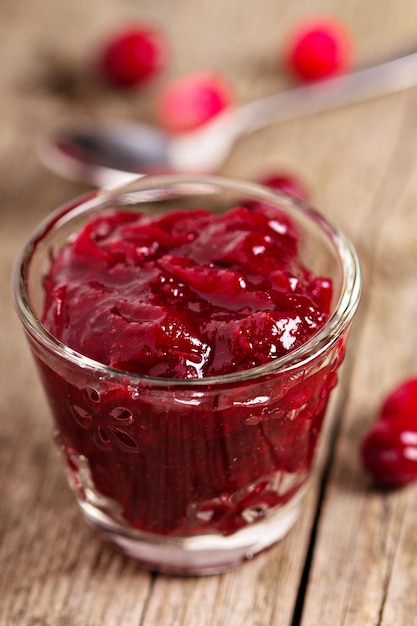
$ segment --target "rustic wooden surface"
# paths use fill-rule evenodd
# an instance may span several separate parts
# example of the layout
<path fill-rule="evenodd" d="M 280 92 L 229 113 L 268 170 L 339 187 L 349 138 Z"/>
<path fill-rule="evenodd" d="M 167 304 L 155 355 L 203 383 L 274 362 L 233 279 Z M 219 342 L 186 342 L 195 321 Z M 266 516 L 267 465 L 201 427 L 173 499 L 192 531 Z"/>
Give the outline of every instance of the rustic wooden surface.
<path fill-rule="evenodd" d="M 409 626 L 417 623 L 417 533 L 417 486 L 390 493 L 377 492 L 361 469 L 358 456 L 358 444 L 366 426 L 373 421 L 383 396 L 398 382 L 417 371 L 417 88 L 381 99 L 271 127 L 240 142 L 221 172 L 248 179 L 271 170 L 287 170 L 299 175 L 311 190 L 313 202 L 345 230 L 359 249 L 364 277 L 364 295 L 354 328 L 342 379 L 332 404 L 320 456 L 303 515 L 289 536 L 278 546 L 238 570 L 219 576 L 185 579 L 151 575 L 109 551 L 87 530 L 66 484 L 61 461 L 50 440 L 50 419 L 10 298 L 10 273 L 16 253 L 34 225 L 54 207 L 85 190 L 85 186 L 60 179 L 39 164 L 35 144 L 53 128 L 65 122 L 110 116 L 152 119 L 155 94 L 169 78 L 203 66 L 221 70 L 233 83 L 242 102 L 283 88 L 291 82 L 276 64 L 280 43 L 291 25 L 308 13 L 321 9 L 339 16 L 354 33 L 358 61 L 369 61 L 417 42 L 417 6 L 414 0 L 381 3 L 377 0 L 328 0 L 296 3 L 289 0 L 59 0 L 1 0 L 0 7 L 0 288 L 1 391 L 0 456 L 0 625 L 7 626 Z M 89 72 L 90 61 L 101 37 L 116 26 L 138 18 L 161 25 L 172 42 L 172 57 L 167 73 L 143 91 L 125 95 L 100 85 Z"/>

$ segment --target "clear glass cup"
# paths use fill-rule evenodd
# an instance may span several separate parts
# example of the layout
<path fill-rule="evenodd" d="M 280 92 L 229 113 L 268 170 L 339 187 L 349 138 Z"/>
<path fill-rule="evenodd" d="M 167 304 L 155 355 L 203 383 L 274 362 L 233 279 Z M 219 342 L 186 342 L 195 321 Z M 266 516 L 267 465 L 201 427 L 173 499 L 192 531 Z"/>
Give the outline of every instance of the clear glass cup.
<path fill-rule="evenodd" d="M 244 181 L 215 177 L 147 176 L 114 191 L 98 191 L 74 200 L 47 218 L 30 237 L 16 263 L 14 275 L 14 303 L 26 333 L 53 416 L 55 439 L 65 458 L 70 486 L 89 525 L 111 546 L 140 562 L 145 568 L 174 574 L 212 574 L 232 568 L 282 539 L 297 520 L 310 473 L 329 395 L 337 383 L 337 373 L 344 356 L 349 328 L 360 298 L 361 281 L 357 255 L 346 237 L 315 210 L 280 193 Z M 283 357 L 259 367 L 222 376 L 188 380 L 143 377 L 113 369 L 80 354 L 55 339 L 40 322 L 44 298 L 43 279 L 57 250 L 95 214 L 112 209 L 162 213 L 173 208 L 204 207 L 218 212 L 246 202 L 261 202 L 276 206 L 290 216 L 300 233 L 300 253 L 305 264 L 316 274 L 330 277 L 333 282 L 332 312 L 326 324 L 304 345 Z"/>

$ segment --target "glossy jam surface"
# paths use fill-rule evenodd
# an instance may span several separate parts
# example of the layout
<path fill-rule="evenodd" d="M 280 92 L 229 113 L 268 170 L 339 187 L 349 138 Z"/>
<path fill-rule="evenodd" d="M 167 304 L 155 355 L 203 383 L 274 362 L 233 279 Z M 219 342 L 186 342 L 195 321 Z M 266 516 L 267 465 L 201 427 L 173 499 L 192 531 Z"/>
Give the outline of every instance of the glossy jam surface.
<path fill-rule="evenodd" d="M 205 210 L 177 211 L 161 217 L 139 217 L 128 212 L 103 214 L 87 224 L 55 258 L 45 282 L 46 300 L 44 323 L 56 337 L 81 353 L 125 371 L 165 378 L 159 386 L 144 377 L 135 383 L 130 376 L 104 377 L 71 365 L 51 366 L 46 359 L 37 359 L 56 422 L 58 439 L 67 458 L 71 482 L 78 495 L 110 517 L 141 531 L 166 535 L 231 534 L 265 517 L 290 501 L 307 480 L 329 395 L 337 380 L 337 370 L 344 355 L 344 336 L 302 366 L 280 375 L 273 374 L 225 384 L 204 384 L 204 377 L 242 371 L 267 362 L 298 347 L 322 326 L 329 314 L 332 285 L 329 279 L 315 276 L 299 261 L 299 238 L 294 224 L 276 208 L 254 202 L 249 208 L 238 207 L 218 216 Z M 189 378 L 191 384 L 175 388 L 169 380 Z"/>
<path fill-rule="evenodd" d="M 331 282 L 325 278 L 313 276 L 298 260 L 298 240 L 295 228 L 281 212 L 258 204 L 250 208 L 238 207 L 218 217 L 204 210 L 178 211 L 162 217 L 142 217 L 127 212 L 104 215 L 91 221 L 54 261 L 46 283 L 46 305 L 44 323 L 53 335 L 75 350 L 100 362 L 129 372 L 156 377 L 193 378 L 222 375 L 264 364 L 300 346 L 320 328 L 327 318 L 331 295 Z"/>

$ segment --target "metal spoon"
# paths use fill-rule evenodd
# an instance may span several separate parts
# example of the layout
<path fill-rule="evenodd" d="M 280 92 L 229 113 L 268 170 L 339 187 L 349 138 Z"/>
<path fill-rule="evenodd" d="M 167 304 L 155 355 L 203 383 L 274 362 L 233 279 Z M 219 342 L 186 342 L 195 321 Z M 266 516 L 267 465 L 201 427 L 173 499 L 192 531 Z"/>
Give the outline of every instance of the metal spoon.
<path fill-rule="evenodd" d="M 216 171 L 225 160 L 237 139 L 256 130 L 281 121 L 373 98 L 406 89 L 417 84 L 417 51 L 371 67 L 338 77 L 275 94 L 224 112 L 199 129 L 180 135 L 170 136 L 162 130 L 146 124 L 110 121 L 89 127 L 74 129 L 65 129 L 58 132 L 44 144 L 40 152 L 41 159 L 52 170 L 64 176 L 107 188 L 127 182 L 140 174 L 173 171 L 207 173 Z"/>

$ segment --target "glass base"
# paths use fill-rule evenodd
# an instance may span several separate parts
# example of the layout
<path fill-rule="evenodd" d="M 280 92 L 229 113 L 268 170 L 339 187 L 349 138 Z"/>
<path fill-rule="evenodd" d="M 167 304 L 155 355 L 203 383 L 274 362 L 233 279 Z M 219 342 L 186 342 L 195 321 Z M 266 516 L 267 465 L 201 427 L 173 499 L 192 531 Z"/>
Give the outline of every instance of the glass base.
<path fill-rule="evenodd" d="M 88 523 L 98 535 L 102 539 L 118 552 L 137 561 L 141 566 L 148 570 L 177 575 L 204 575 L 217 574 L 235 568 L 271 546 L 285 536 L 295 523 L 299 515 L 305 488 L 302 488 L 290 502 L 273 512 L 261 521 L 252 524 L 228 536 L 213 534 L 190 536 L 168 536 L 151 534 L 132 529 L 116 521 L 87 501 L 78 501 Z"/>

